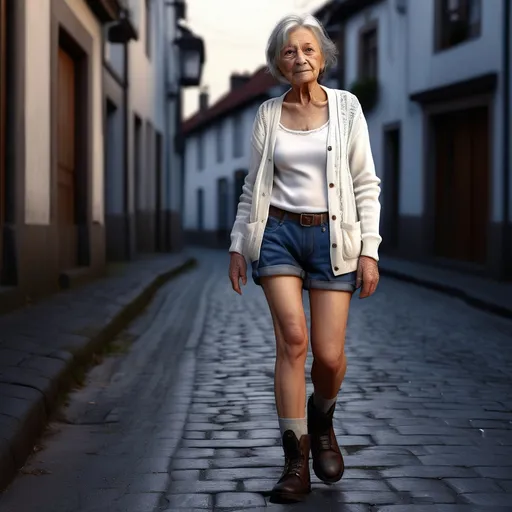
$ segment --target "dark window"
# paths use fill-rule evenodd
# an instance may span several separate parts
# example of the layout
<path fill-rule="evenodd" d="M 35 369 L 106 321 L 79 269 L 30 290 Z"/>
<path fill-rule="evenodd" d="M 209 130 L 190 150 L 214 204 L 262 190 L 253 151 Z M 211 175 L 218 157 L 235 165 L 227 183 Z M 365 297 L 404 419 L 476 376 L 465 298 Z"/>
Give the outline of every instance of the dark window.
<path fill-rule="evenodd" d="M 464 42 L 479 37 L 481 30 L 481 0 L 437 0 L 436 31 L 436 42 L 438 50 L 449 48 Z"/>
<path fill-rule="evenodd" d="M 359 66 L 361 79 L 376 79 L 378 76 L 378 35 L 377 26 L 362 31 L 360 37 L 360 64 Z"/>
<path fill-rule="evenodd" d="M 204 196 L 203 189 L 197 189 L 197 227 L 198 231 L 202 231 L 204 228 Z"/>
<path fill-rule="evenodd" d="M 218 124 L 216 128 L 216 146 L 217 162 L 222 162 L 224 159 L 224 133 L 223 126 L 222 124 Z"/>
<path fill-rule="evenodd" d="M 242 121 L 242 117 L 241 113 L 237 113 L 233 119 L 233 157 L 237 158 L 243 156 L 243 136 Z"/>
<path fill-rule="evenodd" d="M 152 19 L 151 0 L 145 0 L 145 39 L 146 55 L 151 59 L 151 23 Z"/>

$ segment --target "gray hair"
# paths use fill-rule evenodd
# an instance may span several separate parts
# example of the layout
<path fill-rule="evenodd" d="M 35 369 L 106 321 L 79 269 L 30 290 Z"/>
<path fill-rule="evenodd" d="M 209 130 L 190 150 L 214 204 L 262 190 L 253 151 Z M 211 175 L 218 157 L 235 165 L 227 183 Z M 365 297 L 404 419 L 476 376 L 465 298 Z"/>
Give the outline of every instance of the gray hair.
<path fill-rule="evenodd" d="M 281 82 L 287 82 L 279 69 L 278 64 L 280 53 L 288 38 L 291 31 L 301 27 L 306 28 L 312 31 L 320 44 L 322 54 L 325 61 L 325 66 L 320 75 L 320 78 L 327 69 L 336 64 L 337 56 L 337 49 L 335 44 L 329 37 L 325 29 L 317 18 L 309 14 L 305 15 L 289 15 L 285 17 L 276 25 L 271 34 L 267 43 L 266 54 L 267 65 L 271 74 Z"/>

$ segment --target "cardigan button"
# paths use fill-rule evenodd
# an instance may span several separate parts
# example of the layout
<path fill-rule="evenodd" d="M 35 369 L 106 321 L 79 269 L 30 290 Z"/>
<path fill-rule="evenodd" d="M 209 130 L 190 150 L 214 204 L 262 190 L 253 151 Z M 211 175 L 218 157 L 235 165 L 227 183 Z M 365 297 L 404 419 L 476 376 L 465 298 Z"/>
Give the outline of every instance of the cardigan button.
<path fill-rule="evenodd" d="M 331 151 L 332 150 L 332 146 L 328 146 L 328 151 Z"/>
<path fill-rule="evenodd" d="M 336 218 L 336 215 L 332 215 L 332 220 L 336 220 L 337 216 Z"/>
<path fill-rule="evenodd" d="M 334 266 L 334 270 L 337 271 L 340 269 L 336 266 L 335 268 Z"/>
<path fill-rule="evenodd" d="M 331 182 L 329 185 L 330 188 L 333 188 L 334 186 L 333 182 L 332 184 Z"/>
<path fill-rule="evenodd" d="M 337 244 L 335 243 L 333 243 L 332 246 L 332 248 L 337 248 Z"/>

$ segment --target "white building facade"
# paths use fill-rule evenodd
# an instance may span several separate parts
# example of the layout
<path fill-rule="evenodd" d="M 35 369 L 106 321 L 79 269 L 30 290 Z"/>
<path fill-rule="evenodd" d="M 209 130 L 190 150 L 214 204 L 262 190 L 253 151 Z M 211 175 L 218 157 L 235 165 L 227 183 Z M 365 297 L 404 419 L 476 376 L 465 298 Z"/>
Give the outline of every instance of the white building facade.
<path fill-rule="evenodd" d="M 267 74 L 263 68 L 250 77 L 235 75 L 231 76 L 231 90 L 214 105 L 208 106 L 207 94 L 203 92 L 200 97 L 199 112 L 185 122 L 184 127 L 186 138 L 185 165 L 185 187 L 183 221 L 187 243 L 225 248 L 229 246 L 229 234 L 235 218 L 237 205 L 248 168 L 252 128 L 257 110 L 264 100 L 279 93 L 280 90 L 274 79 Z"/>
<path fill-rule="evenodd" d="M 105 91 L 106 134 L 113 142 L 107 145 L 105 160 L 108 164 L 106 171 L 107 255 L 111 260 L 128 259 L 137 253 L 180 249 L 182 245 L 180 213 L 182 188 L 182 164 L 176 136 L 180 125 L 178 121 L 180 114 L 179 54 L 173 42 L 179 37 L 178 21 L 185 15 L 178 7 L 179 2 L 170 3 L 163 0 L 130 0 L 130 13 L 133 36 L 130 42 L 106 42 Z"/>
<path fill-rule="evenodd" d="M 377 171 L 382 180 L 382 251 L 478 274 L 499 277 L 511 277 L 512 201 L 510 150 L 510 50 L 510 8 L 505 0 L 408 0 L 342 0 L 333 2 L 317 13 L 337 41 L 340 51 L 339 67 L 329 77 L 337 82 L 339 87 L 355 91 L 366 103 L 366 112 Z"/>
<path fill-rule="evenodd" d="M 1 59 L 0 82 L 2 119 L 0 165 L 0 307 L 10 308 L 52 291 L 101 274 L 105 263 L 104 201 L 103 192 L 104 161 L 103 102 L 103 30 L 105 25 L 119 19 L 122 4 L 116 0 L 95 1 L 75 0 L 1 0 Z"/>
<path fill-rule="evenodd" d="M 197 85 L 204 56 L 202 41 L 177 23 L 185 18 L 185 2 L 180 0 L 170 3 L 163 0 L 0 0 L 0 311 L 18 306 L 32 299 L 103 275 L 107 260 L 129 259 L 138 253 L 177 249 L 181 247 L 182 150 L 179 146 L 181 89 L 185 85 Z M 196 63 L 195 74 L 185 75 L 179 63 L 190 62 L 189 56 Z"/>

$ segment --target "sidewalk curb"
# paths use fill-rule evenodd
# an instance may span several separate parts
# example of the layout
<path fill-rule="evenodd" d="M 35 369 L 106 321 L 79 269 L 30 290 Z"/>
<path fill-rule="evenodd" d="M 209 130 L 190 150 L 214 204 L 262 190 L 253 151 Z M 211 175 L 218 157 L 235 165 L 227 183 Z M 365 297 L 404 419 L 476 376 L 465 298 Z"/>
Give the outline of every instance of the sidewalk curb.
<path fill-rule="evenodd" d="M 6 437 L 0 436 L 0 493 L 5 491 L 27 459 L 47 425 L 48 420 L 55 411 L 59 403 L 59 398 L 70 391 L 73 380 L 73 374 L 82 366 L 91 362 L 93 354 L 110 341 L 126 327 L 134 317 L 138 316 L 150 302 L 156 292 L 166 283 L 176 276 L 187 270 L 196 266 L 197 260 L 192 257 L 186 257 L 182 262 L 153 278 L 133 300 L 120 308 L 113 318 L 100 328 L 98 332 L 92 335 L 84 345 L 61 359 L 56 359 L 60 364 L 48 381 L 50 392 L 44 394 L 37 389 L 20 386 L 25 394 L 30 394 L 22 419 L 4 417 L 11 421 L 16 426 L 10 430 L 11 434 Z"/>
<path fill-rule="evenodd" d="M 463 300 L 470 305 L 479 309 L 510 319 L 512 318 L 512 309 L 495 303 L 475 295 L 469 294 L 465 291 L 457 287 L 424 278 L 414 276 L 410 274 L 383 267 L 380 267 L 379 270 L 381 275 L 412 283 L 426 288 L 433 289 Z"/>

